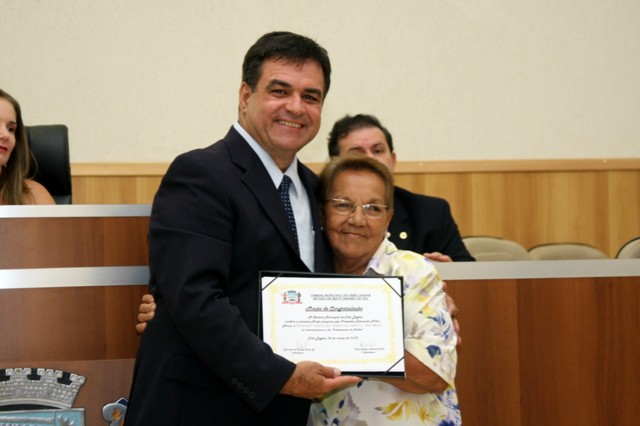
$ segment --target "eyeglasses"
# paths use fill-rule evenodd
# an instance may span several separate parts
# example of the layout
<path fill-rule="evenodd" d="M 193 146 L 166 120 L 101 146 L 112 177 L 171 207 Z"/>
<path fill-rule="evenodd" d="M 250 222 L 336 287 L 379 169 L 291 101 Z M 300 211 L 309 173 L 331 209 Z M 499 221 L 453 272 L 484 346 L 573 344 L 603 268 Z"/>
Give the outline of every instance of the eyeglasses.
<path fill-rule="evenodd" d="M 327 200 L 329 204 L 338 214 L 347 215 L 354 213 L 357 206 L 361 207 L 364 214 L 367 218 L 378 219 L 384 217 L 386 213 L 387 207 L 386 205 L 376 204 L 364 204 L 360 205 L 345 199 L 331 199 Z"/>

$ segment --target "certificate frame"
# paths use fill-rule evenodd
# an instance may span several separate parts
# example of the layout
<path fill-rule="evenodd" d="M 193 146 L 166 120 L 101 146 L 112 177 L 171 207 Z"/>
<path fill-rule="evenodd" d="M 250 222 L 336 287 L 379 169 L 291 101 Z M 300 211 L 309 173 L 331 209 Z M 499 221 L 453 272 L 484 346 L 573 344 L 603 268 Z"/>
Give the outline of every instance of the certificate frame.
<path fill-rule="evenodd" d="M 273 271 L 260 271 L 259 335 L 276 353 L 293 362 L 315 361 L 327 366 L 337 367 L 345 374 L 366 377 L 405 377 L 404 352 L 403 276 L 381 276 Z"/>

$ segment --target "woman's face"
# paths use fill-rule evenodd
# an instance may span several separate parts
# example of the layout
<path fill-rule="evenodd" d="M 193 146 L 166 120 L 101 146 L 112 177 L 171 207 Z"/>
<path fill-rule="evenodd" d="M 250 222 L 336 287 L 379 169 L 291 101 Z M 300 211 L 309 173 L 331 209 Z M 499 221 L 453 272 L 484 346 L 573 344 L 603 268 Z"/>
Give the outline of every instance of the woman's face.
<path fill-rule="evenodd" d="M 392 213 L 386 209 L 382 209 L 381 217 L 372 217 L 364 214 L 362 204 L 386 205 L 386 189 L 384 179 L 370 171 L 353 171 L 347 170 L 336 176 L 331 189 L 329 199 L 337 199 L 346 200 L 356 204 L 355 209 L 351 212 L 340 211 L 336 204 L 328 201 L 325 206 L 324 212 L 326 234 L 334 253 L 337 273 L 364 273 L 360 269 L 365 267 L 385 237 Z M 375 206 L 372 210 L 378 210 Z"/>
<path fill-rule="evenodd" d="M 0 167 L 4 166 L 8 163 L 11 153 L 15 147 L 16 139 L 17 119 L 15 110 L 12 104 L 7 100 L 3 98 L 0 98 Z"/>

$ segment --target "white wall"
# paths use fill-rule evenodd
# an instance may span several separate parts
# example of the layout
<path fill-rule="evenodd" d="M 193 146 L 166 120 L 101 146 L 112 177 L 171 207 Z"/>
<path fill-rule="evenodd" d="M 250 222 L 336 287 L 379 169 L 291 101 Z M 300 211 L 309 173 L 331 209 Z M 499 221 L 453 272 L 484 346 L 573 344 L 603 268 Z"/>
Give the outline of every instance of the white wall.
<path fill-rule="evenodd" d="M 332 123 L 346 113 L 375 113 L 394 134 L 399 160 L 502 159 L 640 157 L 640 2 L 633 0 L 337 0 L 304 1 L 300 0 L 102 0 L 0 0 L 0 86 L 21 101 L 26 124 L 65 123 L 70 127 L 72 162 L 166 162 L 187 149 L 205 146 L 221 137 L 236 117 L 241 62 L 247 48 L 264 32 L 287 29 L 313 37 L 329 51 L 334 69 L 332 87 L 325 105 L 323 125 L 317 138 L 299 155 L 305 162 L 326 160 L 325 140 Z"/>

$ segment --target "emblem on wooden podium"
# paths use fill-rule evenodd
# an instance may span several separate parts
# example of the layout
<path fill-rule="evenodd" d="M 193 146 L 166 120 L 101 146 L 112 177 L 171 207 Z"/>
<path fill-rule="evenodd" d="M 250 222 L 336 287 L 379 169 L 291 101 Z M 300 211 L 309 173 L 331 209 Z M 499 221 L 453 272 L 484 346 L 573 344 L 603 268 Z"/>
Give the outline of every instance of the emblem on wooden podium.
<path fill-rule="evenodd" d="M 85 381 L 85 377 L 64 371 L 40 368 L 12 368 L 10 369 L 0 369 L 0 426 L 9 424 L 19 426 L 23 425 L 36 426 L 43 425 L 66 426 L 84 426 L 84 408 L 72 408 L 76 395 Z"/>

